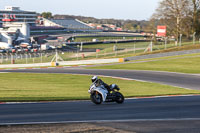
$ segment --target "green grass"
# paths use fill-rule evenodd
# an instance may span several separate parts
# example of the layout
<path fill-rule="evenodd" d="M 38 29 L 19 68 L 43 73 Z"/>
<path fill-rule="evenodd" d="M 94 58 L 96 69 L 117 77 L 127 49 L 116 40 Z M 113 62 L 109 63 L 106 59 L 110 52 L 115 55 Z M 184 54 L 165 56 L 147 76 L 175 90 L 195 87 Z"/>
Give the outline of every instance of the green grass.
<path fill-rule="evenodd" d="M 164 45 L 159 46 L 154 46 L 156 47 L 154 49 L 158 48 L 159 47 L 160 50 L 157 49 L 157 50 L 152 52 L 153 53 L 147 53 L 149 54 L 160 53 L 169 52 L 178 51 L 191 50 L 196 49 L 200 49 L 200 45 L 198 44 L 192 45 L 188 42 L 189 43 L 184 43 L 184 45 L 180 46 L 175 46 L 171 44 L 168 45 L 167 49 L 164 49 Z"/>
<path fill-rule="evenodd" d="M 198 53 L 196 54 L 190 54 L 186 55 L 174 56 L 158 58 L 144 59 L 145 60 L 131 61 L 135 63 L 120 64 L 107 66 L 95 67 L 91 67 L 94 69 L 118 69 L 137 70 L 147 70 L 160 71 L 179 72 L 184 73 L 188 73 L 199 74 L 200 72 L 199 65 L 200 67 L 200 54 Z M 141 61 L 148 61 L 146 62 L 139 62 Z"/>
<path fill-rule="evenodd" d="M 179 59 L 190 58 L 199 57 L 200 55 L 200 53 L 195 53 L 193 54 L 186 54 L 182 55 L 170 56 L 161 57 L 155 58 L 150 58 L 138 60 L 133 60 L 128 62 L 136 62 L 147 61 L 151 61 L 166 60 L 170 60 Z"/>
<path fill-rule="evenodd" d="M 90 78 L 92 76 L 86 76 L 63 74 L 45 74 L 11 73 L 0 73 L 0 85 L 1 83 L 0 92 L 0 102 L 7 101 L 5 102 L 24 101 L 51 101 L 74 100 L 78 100 L 89 99 L 88 89 L 91 83 Z M 200 91 L 183 89 L 175 87 L 153 83 L 133 81 L 122 80 L 111 78 L 102 78 L 105 82 L 110 84 L 117 83 L 121 89 L 121 92 L 127 97 L 137 97 L 148 96 L 167 95 L 190 94 L 200 94 Z"/>
<path fill-rule="evenodd" d="M 193 45 L 191 45 L 191 42 L 183 43 L 181 47 L 177 46 L 176 48 L 172 43 L 167 45 L 167 49 L 165 51 L 164 46 L 165 45 L 156 45 L 153 47 L 154 51 L 152 52 L 150 52 L 144 53 L 144 49 L 151 43 L 149 42 L 139 42 L 135 43 L 131 42 L 133 43 L 127 43 L 107 44 L 102 44 L 88 45 L 84 45 L 83 48 L 92 48 L 101 49 L 101 50 L 98 54 L 98 56 L 96 56 L 96 53 L 92 54 L 88 56 L 85 56 L 84 60 L 86 59 L 105 58 L 122 58 L 139 55 L 150 54 L 161 53 L 174 51 L 178 51 L 196 49 L 200 49 L 200 45 L 199 44 Z M 51 55 L 47 55 L 49 56 L 43 54 L 42 60 L 41 61 L 41 57 L 29 58 L 26 60 L 25 58 L 19 59 L 15 59 L 15 64 L 21 64 L 40 63 L 51 62 L 51 61 L 55 54 Z M 64 54 L 59 53 L 59 54 L 63 59 L 65 61 L 70 61 L 77 60 L 77 56 L 76 57 L 77 52 L 71 53 L 73 52 L 64 52 Z M 0 58 L 0 64 L 11 64 L 11 59 L 6 60 L 5 58 L 3 62 L 2 62 Z M 118 50 L 115 53 L 113 50 L 113 46 L 116 45 Z M 83 60 L 80 56 L 78 60 Z M 134 49 L 134 45 L 136 49 L 135 51 Z M 79 55 L 83 54 L 81 53 L 79 53 Z"/>
<path fill-rule="evenodd" d="M 173 46 L 172 48 L 172 45 L 167 48 L 169 49 L 164 49 L 164 45 L 156 45 L 155 47 L 160 47 L 158 51 L 158 48 L 156 51 L 144 53 L 144 49 L 139 49 L 135 51 L 134 52 L 133 45 L 135 43 L 129 43 L 127 44 L 119 44 L 118 49 L 122 48 L 122 50 L 120 50 L 116 52 L 113 51 L 113 46 L 113 44 L 107 44 L 112 46 L 112 47 L 105 47 L 98 53 L 98 58 L 123 58 L 135 56 L 144 55 L 160 53 L 170 52 L 179 51 L 189 50 L 196 49 L 200 49 L 200 45 L 199 44 L 195 45 L 185 45 L 180 47 L 180 46 L 175 47 Z M 138 48 L 146 48 L 149 43 L 147 42 L 143 42 L 145 43 L 138 43 L 135 45 L 137 49 Z M 89 59 L 96 58 L 96 53 L 86 57 L 85 59 Z M 106 45 L 104 44 L 99 44 L 95 46 L 98 47 L 104 47 L 101 45 Z M 146 46 L 146 47 L 143 46 L 147 45 Z M 124 47 L 126 49 L 123 49 Z M 155 49 L 157 48 L 153 48 Z M 141 46 L 143 47 L 140 47 Z"/>
<path fill-rule="evenodd" d="M 200 45 L 199 44 L 193 45 L 191 45 L 191 42 L 183 43 L 182 46 L 176 46 L 172 43 L 167 45 L 167 49 L 166 50 L 164 45 L 154 45 L 153 48 L 153 52 L 148 52 L 144 53 L 144 48 L 145 50 L 150 43 L 151 42 L 139 42 L 135 43 L 128 43 L 110 44 L 102 44 L 88 45 L 84 45 L 83 48 L 97 48 L 102 50 L 98 53 L 98 58 L 122 58 L 134 56 L 139 55 L 153 54 L 157 53 L 161 53 L 177 51 L 189 50 L 196 49 L 200 49 Z M 113 50 L 113 46 L 116 45 L 118 50 L 117 50 L 116 54 Z M 88 58 L 95 58 L 96 56 L 96 54 L 90 56 L 94 56 Z M 136 49 L 134 52 L 134 44 Z"/>

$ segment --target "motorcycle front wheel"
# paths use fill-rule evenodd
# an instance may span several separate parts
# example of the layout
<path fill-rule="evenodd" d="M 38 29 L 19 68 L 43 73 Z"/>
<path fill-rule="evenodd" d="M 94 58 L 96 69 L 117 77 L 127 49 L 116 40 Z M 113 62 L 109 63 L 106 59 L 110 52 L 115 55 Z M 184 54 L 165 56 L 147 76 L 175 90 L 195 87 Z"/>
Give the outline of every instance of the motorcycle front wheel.
<path fill-rule="evenodd" d="M 94 92 L 96 93 L 92 93 L 90 97 L 92 102 L 96 104 L 101 104 L 102 102 L 102 98 L 101 94 Z"/>
<path fill-rule="evenodd" d="M 116 100 L 115 100 L 118 104 L 122 104 L 124 101 L 124 97 L 120 92 L 116 92 L 115 94 L 116 96 Z"/>

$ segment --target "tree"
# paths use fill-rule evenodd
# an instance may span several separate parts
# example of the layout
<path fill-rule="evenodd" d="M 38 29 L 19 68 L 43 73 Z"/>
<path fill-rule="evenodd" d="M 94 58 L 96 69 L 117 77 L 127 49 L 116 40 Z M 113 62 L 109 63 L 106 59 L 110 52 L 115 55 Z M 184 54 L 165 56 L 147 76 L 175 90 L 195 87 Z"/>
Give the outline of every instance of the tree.
<path fill-rule="evenodd" d="M 50 12 L 44 12 L 40 15 L 42 15 L 42 17 L 49 19 L 53 18 L 52 17 L 52 13 Z"/>
<path fill-rule="evenodd" d="M 192 31 L 197 33 L 198 35 L 200 33 L 199 24 L 198 16 L 199 17 L 200 16 L 199 13 L 200 4 L 200 0 L 193 0 L 191 1 L 192 15 L 192 23 L 193 21 Z"/>
<path fill-rule="evenodd" d="M 128 30 L 134 31 L 135 30 L 133 24 L 129 22 L 129 23 L 124 24 L 123 29 Z"/>
<path fill-rule="evenodd" d="M 189 0 L 164 0 L 162 1 L 161 1 L 158 8 L 157 9 L 155 14 L 153 15 L 157 18 L 156 19 L 160 20 L 162 24 L 166 25 L 169 32 L 175 36 L 178 41 L 179 35 L 183 33 L 183 27 L 186 25 L 183 25 L 184 20 L 190 13 L 190 5 Z"/>

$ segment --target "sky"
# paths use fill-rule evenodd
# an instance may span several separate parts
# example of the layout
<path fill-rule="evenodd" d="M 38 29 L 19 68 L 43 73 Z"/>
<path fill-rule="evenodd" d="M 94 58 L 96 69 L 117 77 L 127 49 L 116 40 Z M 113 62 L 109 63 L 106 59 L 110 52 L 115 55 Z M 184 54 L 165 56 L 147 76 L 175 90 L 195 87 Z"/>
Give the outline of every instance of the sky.
<path fill-rule="evenodd" d="M 104 18 L 124 19 L 139 20 L 148 20 L 155 11 L 155 10 L 158 6 L 158 4 L 160 0 L 0 0 L 0 9 L 3 10 L 5 6 L 15 6 L 19 7 L 23 10 L 26 10 L 35 11 L 39 13 L 46 12 L 48 11 L 53 13 L 53 15 L 57 14 L 76 15 L 99 18 L 99 19 Z"/>

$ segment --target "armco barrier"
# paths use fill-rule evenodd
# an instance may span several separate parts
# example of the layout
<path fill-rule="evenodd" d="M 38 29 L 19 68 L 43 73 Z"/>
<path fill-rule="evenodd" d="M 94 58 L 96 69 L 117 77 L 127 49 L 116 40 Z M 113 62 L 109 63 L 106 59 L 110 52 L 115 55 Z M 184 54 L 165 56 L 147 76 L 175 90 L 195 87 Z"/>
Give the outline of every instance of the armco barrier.
<path fill-rule="evenodd" d="M 95 64 L 99 64 L 110 63 L 114 63 L 119 62 L 119 58 L 116 58 L 112 59 L 102 59 L 88 60 L 74 61 L 69 61 L 59 62 L 59 65 L 80 65 Z"/>
<path fill-rule="evenodd" d="M 56 62 L 43 63 L 27 64 L 14 64 L 0 65 L 0 68 L 19 68 L 34 67 L 41 67 L 54 66 L 58 66 L 59 63 L 59 66 L 63 66 L 78 65 L 85 65 L 96 64 L 100 64 L 111 63 L 124 62 L 124 58 L 114 58 L 112 59 L 102 59 L 88 60 L 72 61 L 64 61 L 56 63 Z"/>
<path fill-rule="evenodd" d="M 59 66 L 59 63 L 53 62 L 51 62 L 51 66 Z"/>
<path fill-rule="evenodd" d="M 119 62 L 125 62 L 124 58 L 119 58 Z"/>

